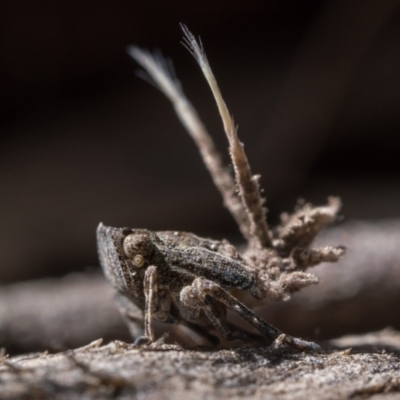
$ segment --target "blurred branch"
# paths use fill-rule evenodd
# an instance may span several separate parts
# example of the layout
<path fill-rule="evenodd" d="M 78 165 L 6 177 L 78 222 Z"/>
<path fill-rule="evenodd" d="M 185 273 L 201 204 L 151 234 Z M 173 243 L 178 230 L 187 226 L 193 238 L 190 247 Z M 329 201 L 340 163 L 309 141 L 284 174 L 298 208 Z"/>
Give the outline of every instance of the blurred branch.
<path fill-rule="evenodd" d="M 100 274 L 85 274 L 72 274 L 60 279 L 46 279 L 35 281 L 30 281 L 5 286 L 0 289 L 0 346 L 6 347 L 8 351 L 25 352 L 43 350 L 60 350 L 80 346 L 96 338 L 101 337 L 108 339 L 116 338 L 129 339 L 129 334 L 112 299 L 113 293 L 111 288 Z"/>

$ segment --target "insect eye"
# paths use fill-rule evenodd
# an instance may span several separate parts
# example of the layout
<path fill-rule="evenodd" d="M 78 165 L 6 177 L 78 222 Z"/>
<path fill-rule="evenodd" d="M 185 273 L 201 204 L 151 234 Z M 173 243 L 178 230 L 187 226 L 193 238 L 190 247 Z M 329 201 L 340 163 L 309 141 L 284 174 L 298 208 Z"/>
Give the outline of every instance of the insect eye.
<path fill-rule="evenodd" d="M 133 258 L 133 262 L 136 267 L 140 268 L 144 265 L 145 261 L 144 257 L 140 254 L 138 254 Z"/>
<path fill-rule="evenodd" d="M 128 258 L 132 260 L 137 267 L 141 267 L 145 263 L 144 259 L 149 257 L 152 253 L 153 247 L 151 239 L 146 232 L 135 232 L 125 237 L 123 244 L 123 249 L 124 253 Z"/>

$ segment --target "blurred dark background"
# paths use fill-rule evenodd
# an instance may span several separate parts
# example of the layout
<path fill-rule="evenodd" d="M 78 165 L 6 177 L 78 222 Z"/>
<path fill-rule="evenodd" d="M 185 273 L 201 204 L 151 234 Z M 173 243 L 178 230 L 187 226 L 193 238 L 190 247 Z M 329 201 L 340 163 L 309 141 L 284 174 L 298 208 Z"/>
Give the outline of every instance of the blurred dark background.
<path fill-rule="evenodd" d="M 180 125 L 168 101 L 152 87 L 135 76 L 136 66 L 125 52 L 126 45 L 133 44 L 152 49 L 159 48 L 172 59 L 183 87 L 225 155 L 227 144 L 213 99 L 197 65 L 180 43 L 179 21 L 186 23 L 193 33 L 200 35 L 228 105 L 236 120 L 254 172 L 261 174 L 272 222 L 277 220 L 280 212 L 291 209 L 299 195 L 315 203 L 324 202 L 328 195 L 340 195 L 345 203 L 344 214 L 347 220 L 393 218 L 400 217 L 400 112 L 400 2 L 392 0 L 271 1 L 206 1 L 198 2 L 113 1 L 109 0 L 56 2 L 39 0 L 31 2 L 3 2 L 0 17 L 0 91 L 1 95 L 0 198 L 0 283 L 57 275 L 98 266 L 94 229 L 100 221 L 113 226 L 143 227 L 155 230 L 185 230 L 217 238 L 227 237 L 237 242 L 241 240 L 234 222 L 226 211 L 191 139 Z"/>

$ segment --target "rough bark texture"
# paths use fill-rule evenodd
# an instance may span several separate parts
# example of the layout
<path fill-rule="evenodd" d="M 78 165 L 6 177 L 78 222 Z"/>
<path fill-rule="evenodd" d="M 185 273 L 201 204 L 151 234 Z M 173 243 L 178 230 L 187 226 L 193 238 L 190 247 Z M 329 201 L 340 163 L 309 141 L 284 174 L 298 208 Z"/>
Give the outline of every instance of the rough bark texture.
<path fill-rule="evenodd" d="M 244 347 L 232 350 L 186 349 L 171 345 L 162 345 L 158 348 L 135 349 L 123 342 L 113 342 L 101 347 L 101 341 L 96 341 L 85 347 L 72 351 L 50 355 L 45 353 L 26 355 L 5 360 L 0 368 L 0 377 L 2 384 L 2 399 L 24 398 L 91 399 L 129 398 L 140 399 L 231 399 L 242 398 L 265 399 L 332 399 L 355 398 L 395 399 L 400 397 L 400 332 L 386 331 L 364 337 L 343 338 L 335 342 L 336 346 L 344 345 L 363 346 L 362 350 L 336 349 L 317 354 L 301 353 L 288 348 L 254 347 Z"/>

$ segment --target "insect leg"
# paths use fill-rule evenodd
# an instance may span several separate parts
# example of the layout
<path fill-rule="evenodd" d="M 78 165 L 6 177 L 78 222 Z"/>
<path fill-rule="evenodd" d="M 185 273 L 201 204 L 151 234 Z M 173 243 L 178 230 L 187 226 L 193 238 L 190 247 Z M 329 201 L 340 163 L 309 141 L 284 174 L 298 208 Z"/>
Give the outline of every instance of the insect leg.
<path fill-rule="evenodd" d="M 193 283 L 193 285 L 203 296 L 207 295 L 233 309 L 244 319 L 260 332 L 265 337 L 271 341 L 275 341 L 279 337 L 281 337 L 283 341 L 300 350 L 318 350 L 319 346 L 313 342 L 309 342 L 284 334 L 279 329 L 268 323 L 254 313 L 229 293 L 221 287 L 213 282 L 202 278 L 196 278 Z"/>
<path fill-rule="evenodd" d="M 155 292 L 157 299 L 155 302 L 157 305 L 157 310 L 155 311 L 153 316 L 157 321 L 170 323 L 174 323 L 174 319 L 171 315 L 170 313 L 171 307 L 171 298 L 169 293 L 165 290 L 158 288 L 158 291 Z"/>
<path fill-rule="evenodd" d="M 137 338 L 134 343 L 137 345 L 143 345 L 148 344 L 154 342 L 154 331 L 152 325 L 153 313 L 156 308 L 158 297 L 157 293 L 158 289 L 157 284 L 157 268 L 154 266 L 149 266 L 146 270 L 144 280 L 145 307 L 144 310 L 144 335 Z"/>
<path fill-rule="evenodd" d="M 230 340 L 243 339 L 244 335 L 241 336 L 231 332 L 229 329 L 216 313 L 213 306 L 207 296 L 202 294 L 200 290 L 193 286 L 185 286 L 180 293 L 181 312 L 186 320 L 193 323 L 197 322 L 202 310 L 209 320 L 225 339 Z"/>

